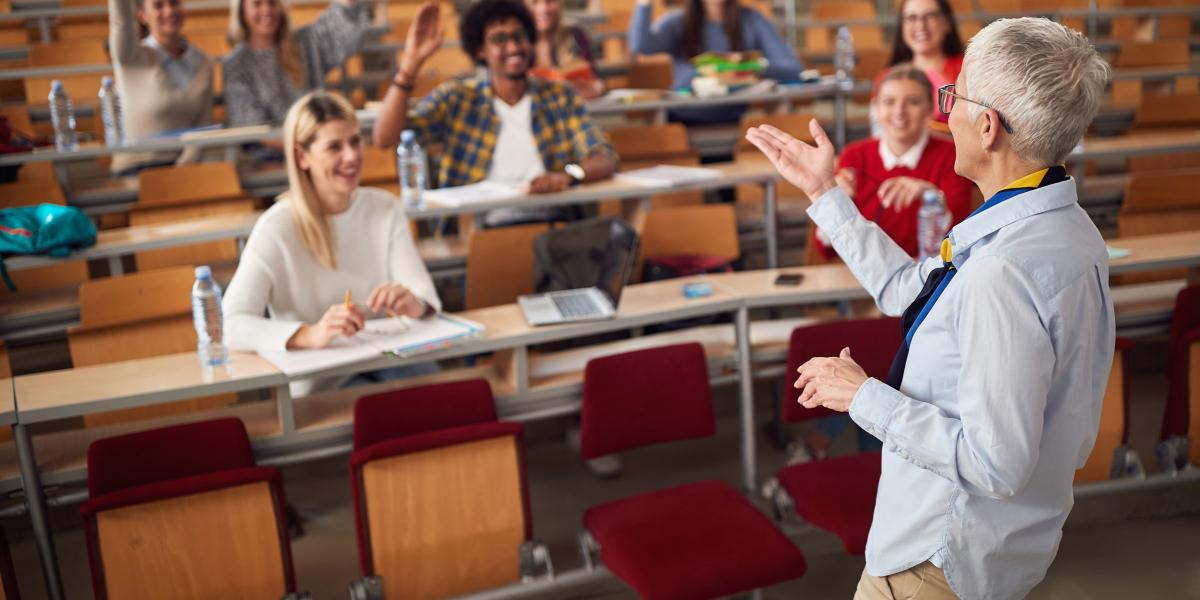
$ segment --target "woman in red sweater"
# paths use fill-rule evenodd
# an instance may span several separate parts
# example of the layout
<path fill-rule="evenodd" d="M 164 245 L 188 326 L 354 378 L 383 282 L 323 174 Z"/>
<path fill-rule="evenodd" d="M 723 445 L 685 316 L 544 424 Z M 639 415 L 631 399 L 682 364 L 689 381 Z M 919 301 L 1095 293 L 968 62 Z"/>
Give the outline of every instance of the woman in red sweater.
<path fill-rule="evenodd" d="M 954 224 L 963 220 L 970 212 L 972 183 L 954 172 L 955 148 L 951 141 L 930 134 L 929 125 L 933 109 L 931 84 L 923 71 L 910 65 L 901 65 L 890 70 L 882 77 L 876 91 L 873 107 L 879 117 L 883 134 L 879 137 L 848 144 L 839 158 L 837 180 L 867 219 L 874 221 L 911 255 L 917 255 L 917 218 L 923 193 L 929 189 L 941 191 Z M 815 258 L 828 260 L 837 254 L 822 240 L 823 236 L 814 228 Z"/>

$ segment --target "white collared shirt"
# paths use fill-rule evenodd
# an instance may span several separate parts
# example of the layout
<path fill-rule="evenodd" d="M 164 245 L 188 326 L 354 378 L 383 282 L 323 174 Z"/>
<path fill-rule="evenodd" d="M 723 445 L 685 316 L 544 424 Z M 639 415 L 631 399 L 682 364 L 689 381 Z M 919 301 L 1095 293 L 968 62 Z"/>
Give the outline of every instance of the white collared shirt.
<path fill-rule="evenodd" d="M 187 87 L 196 74 L 203 65 L 205 56 L 200 50 L 184 41 L 185 49 L 182 55 L 178 57 L 174 56 L 161 46 L 153 36 L 146 36 L 142 41 L 143 45 L 156 51 L 162 62 L 162 66 L 172 85 L 181 90 Z"/>
<path fill-rule="evenodd" d="M 951 232 L 952 260 L 958 271 L 914 335 L 899 392 L 877 379 L 869 379 L 854 396 L 848 413 L 855 422 L 884 442 L 882 471 L 866 553 L 868 573 L 877 577 L 898 573 L 928 560 L 942 568 L 954 592 L 964 599 L 1022 598 L 1043 578 L 1057 551 L 1063 524 L 1073 504 L 1073 479 L 1094 446 L 1114 349 L 1114 316 L 1108 283 L 1108 260 L 1104 242 L 1088 216 L 1078 205 L 1074 179 L 1019 194 L 959 224 Z M 835 249 L 886 315 L 899 315 L 914 300 L 928 275 L 943 263 L 938 256 L 916 263 L 874 223 L 865 219 L 837 186 L 809 207 L 810 218 L 829 236 Z"/>
<path fill-rule="evenodd" d="M 898 157 L 890 150 L 887 144 L 886 138 L 881 136 L 878 146 L 880 155 L 884 169 L 890 171 L 894 169 L 898 166 L 902 166 L 911 169 L 916 169 L 924 150 L 927 145 L 929 137 L 928 130 L 922 134 L 918 142 Z"/>

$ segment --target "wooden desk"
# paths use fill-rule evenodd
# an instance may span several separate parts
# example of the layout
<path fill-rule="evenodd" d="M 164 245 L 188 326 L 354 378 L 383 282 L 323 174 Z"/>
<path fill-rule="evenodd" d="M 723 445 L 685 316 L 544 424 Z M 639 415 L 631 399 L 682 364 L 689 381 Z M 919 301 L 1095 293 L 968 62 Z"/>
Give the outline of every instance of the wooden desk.
<path fill-rule="evenodd" d="M 1174 130 L 1157 132 L 1139 132 L 1120 136 L 1104 138 L 1085 138 L 1080 147 L 1069 155 L 1067 160 L 1080 163 L 1085 160 L 1101 158 L 1122 157 L 1175 152 L 1200 150 L 1200 130 L 1181 131 Z"/>
<path fill-rule="evenodd" d="M 16 423 L 17 419 L 15 401 L 14 379 L 10 378 L 0 379 L 0 426 L 10 426 Z"/>

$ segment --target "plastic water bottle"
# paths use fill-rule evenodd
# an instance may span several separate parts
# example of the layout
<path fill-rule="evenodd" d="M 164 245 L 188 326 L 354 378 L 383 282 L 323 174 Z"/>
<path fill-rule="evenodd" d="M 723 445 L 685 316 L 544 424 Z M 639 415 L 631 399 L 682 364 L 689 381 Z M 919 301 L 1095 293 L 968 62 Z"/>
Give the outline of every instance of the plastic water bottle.
<path fill-rule="evenodd" d="M 198 266 L 195 270 L 196 279 L 192 289 L 192 298 L 193 318 L 198 341 L 198 352 L 202 366 L 208 367 L 224 365 L 229 357 L 223 343 L 222 293 L 220 288 L 213 280 L 210 266 Z"/>
<path fill-rule="evenodd" d="M 949 230 L 950 222 L 950 215 L 943 201 L 941 192 L 936 190 L 926 190 L 923 195 L 922 205 L 918 214 L 918 236 L 919 258 L 924 259 L 931 256 L 939 256 L 942 242 Z"/>
<path fill-rule="evenodd" d="M 106 145 L 112 147 L 123 146 L 126 140 L 121 100 L 117 93 L 111 76 L 105 76 L 102 81 L 102 85 L 99 91 L 99 103 L 104 129 Z"/>
<path fill-rule="evenodd" d="M 426 173 L 427 165 L 425 153 L 417 141 L 414 130 L 404 130 L 401 135 L 401 142 L 396 151 L 397 155 L 397 165 L 400 181 L 401 199 L 405 208 L 420 208 L 422 204 L 422 192 L 426 184 Z"/>
<path fill-rule="evenodd" d="M 60 80 L 53 80 L 50 93 L 48 99 L 55 136 L 55 142 L 57 150 L 62 151 L 73 150 L 77 148 L 76 130 L 76 122 L 71 99 L 65 90 Z"/>
<path fill-rule="evenodd" d="M 835 44 L 835 49 L 834 64 L 836 72 L 836 77 L 839 82 L 845 82 L 853 80 L 853 72 L 856 62 L 855 53 L 852 36 L 847 26 L 840 26 L 838 29 Z"/>

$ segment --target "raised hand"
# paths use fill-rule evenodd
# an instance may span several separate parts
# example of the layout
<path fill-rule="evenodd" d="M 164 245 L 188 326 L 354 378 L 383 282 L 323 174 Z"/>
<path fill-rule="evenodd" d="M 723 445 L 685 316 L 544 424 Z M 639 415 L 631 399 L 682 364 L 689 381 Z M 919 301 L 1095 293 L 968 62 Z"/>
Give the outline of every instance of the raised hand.
<path fill-rule="evenodd" d="M 815 147 L 797 139 L 773 126 L 761 125 L 747 130 L 746 139 L 761 150 L 785 179 L 796 186 L 814 201 L 836 185 L 834 173 L 834 148 L 828 137 L 814 118 L 808 126 L 816 143 Z"/>
<path fill-rule="evenodd" d="M 415 77 L 420 68 L 442 45 L 444 34 L 444 28 L 440 18 L 440 6 L 435 0 L 426 0 L 420 8 L 407 33 L 405 45 L 399 61 L 400 71 L 409 77 Z"/>

